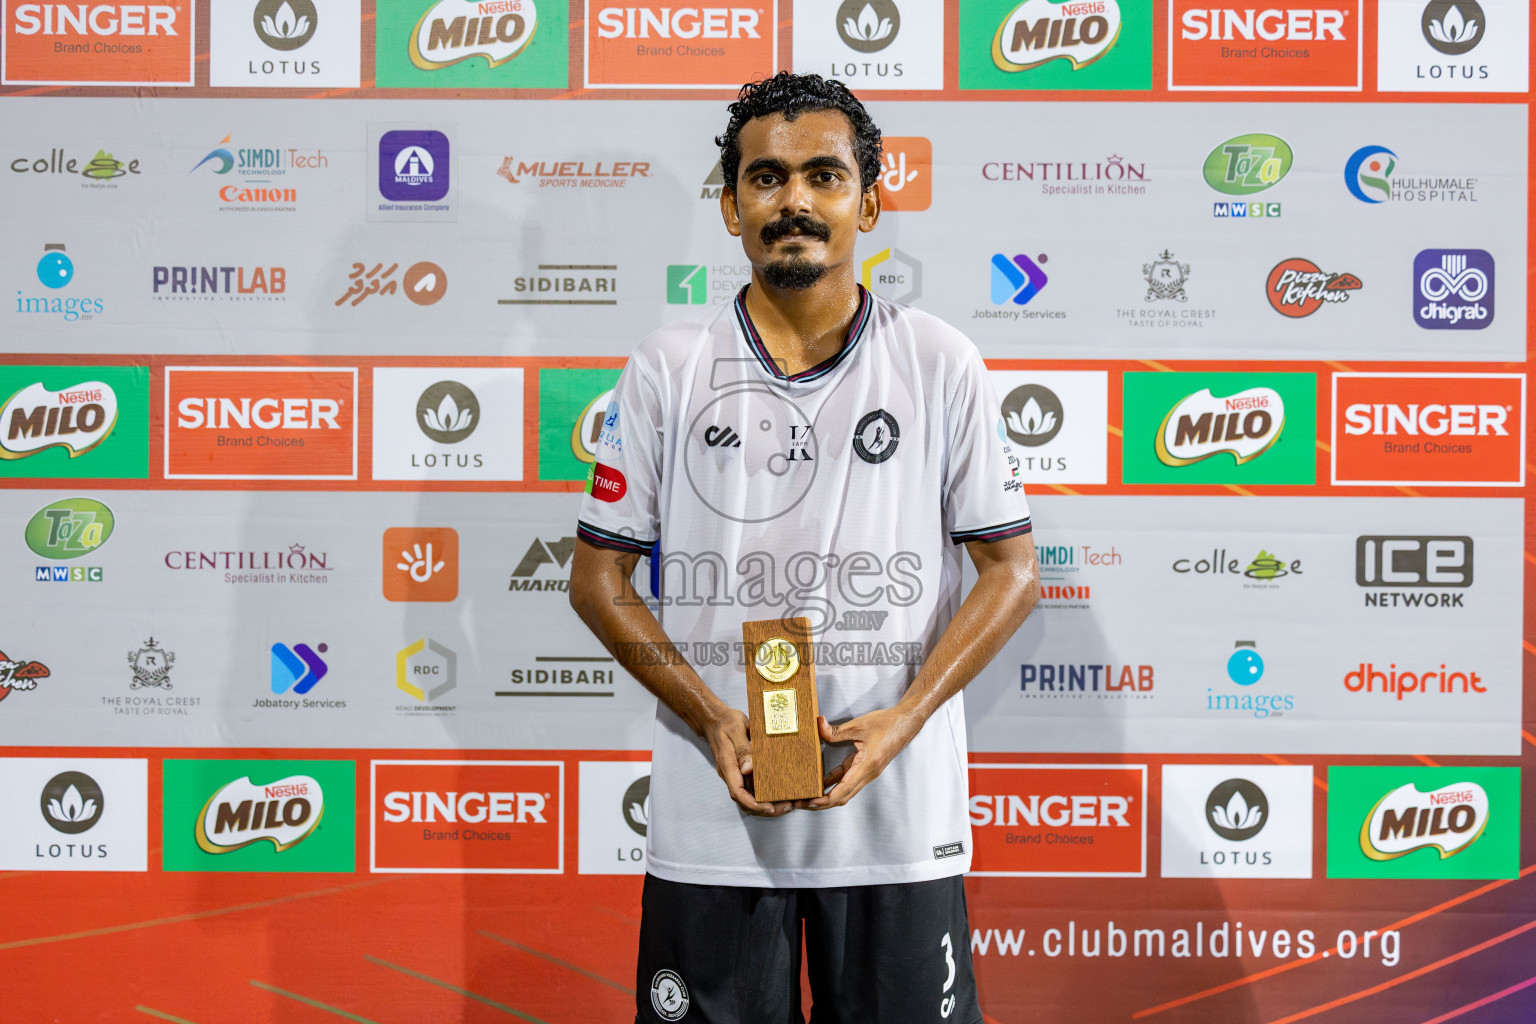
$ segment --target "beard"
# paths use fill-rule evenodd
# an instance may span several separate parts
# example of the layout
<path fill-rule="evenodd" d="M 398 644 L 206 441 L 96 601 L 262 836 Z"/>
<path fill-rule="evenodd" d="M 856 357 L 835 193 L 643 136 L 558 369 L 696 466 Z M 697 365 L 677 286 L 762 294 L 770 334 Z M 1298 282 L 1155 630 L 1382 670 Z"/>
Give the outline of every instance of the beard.
<path fill-rule="evenodd" d="M 796 255 L 765 264 L 762 269 L 765 281 L 775 289 L 796 290 L 809 289 L 819 282 L 826 273 L 826 266 Z"/>

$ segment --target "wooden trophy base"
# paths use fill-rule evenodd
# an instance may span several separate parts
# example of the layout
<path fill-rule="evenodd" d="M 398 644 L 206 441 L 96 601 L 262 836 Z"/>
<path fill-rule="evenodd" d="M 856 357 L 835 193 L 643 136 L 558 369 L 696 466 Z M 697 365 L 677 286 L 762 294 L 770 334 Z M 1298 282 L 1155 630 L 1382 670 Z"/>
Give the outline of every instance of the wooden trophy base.
<path fill-rule="evenodd" d="M 744 621 L 748 714 L 750 719 L 753 793 L 760 803 L 813 799 L 823 795 L 822 748 L 816 721 L 819 713 L 809 620 L 804 616 L 787 619 Z"/>

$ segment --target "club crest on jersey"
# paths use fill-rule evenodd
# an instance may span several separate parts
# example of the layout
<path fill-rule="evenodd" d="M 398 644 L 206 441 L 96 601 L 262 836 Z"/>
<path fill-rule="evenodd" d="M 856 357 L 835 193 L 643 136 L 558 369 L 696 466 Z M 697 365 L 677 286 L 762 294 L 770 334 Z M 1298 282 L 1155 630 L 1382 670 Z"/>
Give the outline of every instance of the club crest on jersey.
<path fill-rule="evenodd" d="M 864 461 L 871 464 L 878 464 L 887 461 L 895 452 L 899 444 L 900 432 L 896 418 L 882 408 L 863 415 L 854 432 L 852 442 L 855 453 Z"/>
<path fill-rule="evenodd" d="M 687 989 L 681 978 L 676 972 L 663 968 L 657 972 L 652 981 L 650 995 L 653 1008 L 659 1017 L 667 1021 L 676 1021 L 686 1014 L 690 1004 Z"/>

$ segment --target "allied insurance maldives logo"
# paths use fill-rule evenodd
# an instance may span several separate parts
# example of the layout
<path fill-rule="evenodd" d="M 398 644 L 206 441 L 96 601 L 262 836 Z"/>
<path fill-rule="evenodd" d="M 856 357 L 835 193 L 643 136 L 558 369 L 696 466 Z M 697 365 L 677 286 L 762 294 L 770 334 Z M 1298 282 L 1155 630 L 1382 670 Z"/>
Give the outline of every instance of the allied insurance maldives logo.
<path fill-rule="evenodd" d="M 1362 88 L 1364 3 L 1346 2 L 1325 6 L 1317 0 L 1268 0 L 1262 5 L 1217 7 L 1200 0 L 1170 0 L 1168 87 L 1172 90 L 1297 91 L 1357 91 Z"/>
<path fill-rule="evenodd" d="M 3 5 L 4 33 L 0 40 L 0 85 L 189 86 L 194 84 L 195 3 L 191 0 L 145 2 L 31 3 L 8 0 Z"/>
<path fill-rule="evenodd" d="M 165 477 L 173 479 L 355 479 L 357 474 L 357 370 L 350 368 L 236 368 L 166 367 L 165 404 Z"/>

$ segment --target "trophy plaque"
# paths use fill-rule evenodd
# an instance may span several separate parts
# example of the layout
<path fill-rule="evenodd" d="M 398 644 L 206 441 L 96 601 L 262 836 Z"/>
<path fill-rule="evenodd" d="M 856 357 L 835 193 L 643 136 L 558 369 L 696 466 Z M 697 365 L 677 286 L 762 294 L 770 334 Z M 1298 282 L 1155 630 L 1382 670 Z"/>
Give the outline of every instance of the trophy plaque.
<path fill-rule="evenodd" d="M 767 803 L 817 798 L 823 794 L 822 748 L 817 723 L 819 713 L 808 618 L 802 616 L 788 619 L 746 621 L 742 624 L 746 658 L 748 716 L 750 720 L 753 792 L 758 801 Z"/>

